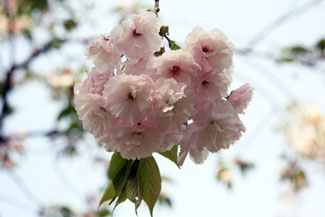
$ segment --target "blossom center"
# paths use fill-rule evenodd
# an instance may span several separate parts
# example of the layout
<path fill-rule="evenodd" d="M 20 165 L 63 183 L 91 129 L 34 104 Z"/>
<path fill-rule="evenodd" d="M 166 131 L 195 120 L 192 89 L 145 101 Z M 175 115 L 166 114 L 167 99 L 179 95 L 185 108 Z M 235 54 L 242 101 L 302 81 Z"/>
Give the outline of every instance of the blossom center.
<path fill-rule="evenodd" d="M 211 51 L 211 49 L 209 47 L 205 46 L 202 47 L 202 52 L 207 53 Z"/>
<path fill-rule="evenodd" d="M 204 81 L 203 80 L 201 84 L 204 86 L 206 86 L 210 84 L 210 82 L 205 80 Z"/>
<path fill-rule="evenodd" d="M 128 99 L 132 100 L 136 99 L 135 98 L 131 92 L 129 93 L 128 93 L 127 97 L 128 95 Z"/>
<path fill-rule="evenodd" d="M 170 73 L 171 71 L 172 75 L 177 76 L 179 75 L 181 70 L 179 66 L 173 66 L 171 70 L 170 68 Z"/>
<path fill-rule="evenodd" d="M 133 33 L 133 36 L 138 37 L 142 35 L 140 32 L 139 34 L 135 28 L 132 33 Z"/>
<path fill-rule="evenodd" d="M 211 122 L 210 120 L 210 125 L 213 125 L 215 130 L 216 130 L 216 133 L 217 135 L 223 132 L 223 129 L 219 126 L 217 121 L 216 120 L 212 120 Z"/>

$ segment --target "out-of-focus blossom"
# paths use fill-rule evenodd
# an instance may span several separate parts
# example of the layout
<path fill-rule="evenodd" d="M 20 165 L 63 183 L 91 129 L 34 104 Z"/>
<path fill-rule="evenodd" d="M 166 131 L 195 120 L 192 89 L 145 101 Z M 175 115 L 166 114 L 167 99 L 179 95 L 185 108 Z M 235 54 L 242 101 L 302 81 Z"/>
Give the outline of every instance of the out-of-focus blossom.
<path fill-rule="evenodd" d="M 308 186 L 308 182 L 307 177 L 303 169 L 294 161 L 289 161 L 287 166 L 281 173 L 281 180 L 283 181 L 287 181 L 290 183 L 292 191 L 296 193 L 300 191 L 304 188 Z"/>
<path fill-rule="evenodd" d="M 31 18 L 26 16 L 21 16 L 14 19 L 12 19 L 9 23 L 9 19 L 5 16 L 6 15 L 0 14 L 0 36 L 6 36 L 10 31 L 10 30 L 14 33 L 21 33 L 31 27 L 32 23 Z"/>
<path fill-rule="evenodd" d="M 297 152 L 303 156 L 317 161 L 325 162 L 325 111 L 319 107 L 311 105 L 298 105 L 293 109 L 288 122 L 286 126 L 285 132 L 287 133 L 287 137 L 289 145 Z"/>
<path fill-rule="evenodd" d="M 0 146 L 0 163 L 3 168 L 9 169 L 13 169 L 17 164 L 16 159 L 17 161 L 17 156 L 22 155 L 24 151 L 24 148 L 22 144 L 19 140 L 8 138 L 7 138 L 3 141 L 1 141 Z"/>
<path fill-rule="evenodd" d="M 61 70 L 51 70 L 48 74 L 46 78 L 47 81 L 50 86 L 54 88 L 63 88 L 73 86 L 75 82 L 74 76 L 72 72 L 69 68 L 65 68 Z"/>

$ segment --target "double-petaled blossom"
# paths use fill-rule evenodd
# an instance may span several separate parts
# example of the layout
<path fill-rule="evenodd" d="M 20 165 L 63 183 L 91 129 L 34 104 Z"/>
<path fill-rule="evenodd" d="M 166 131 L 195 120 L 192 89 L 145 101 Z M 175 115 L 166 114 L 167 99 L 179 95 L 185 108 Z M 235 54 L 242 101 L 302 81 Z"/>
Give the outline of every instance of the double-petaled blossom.
<path fill-rule="evenodd" d="M 153 92 L 154 84 L 152 80 L 149 76 L 143 75 L 138 76 L 132 75 L 126 75 L 117 75 L 111 78 L 106 84 L 103 93 L 104 98 L 106 99 L 106 103 L 105 108 L 111 112 L 115 116 L 129 123 L 134 124 L 141 118 L 152 111 Z"/>
<path fill-rule="evenodd" d="M 227 69 L 232 66 L 233 45 L 225 35 L 219 30 L 215 29 L 210 32 L 205 32 L 201 27 L 195 27 L 191 33 L 187 36 L 186 41 L 185 49 L 190 51 L 193 55 L 194 58 L 199 65 L 205 70 L 217 69 L 220 71 Z"/>
<path fill-rule="evenodd" d="M 191 53 L 181 49 L 176 51 L 172 50 L 166 52 L 161 56 L 157 58 L 154 63 L 154 67 L 157 71 L 157 77 L 168 78 L 172 78 L 179 82 L 183 83 L 188 84 L 192 81 L 197 78 L 197 73 L 200 69 L 200 67 L 194 60 Z"/>
<path fill-rule="evenodd" d="M 228 99 L 229 101 L 232 105 L 236 112 L 243 114 L 245 110 L 252 98 L 253 92 L 253 88 L 248 85 L 250 84 L 245 84 L 243 85 L 237 89 L 232 91 L 229 96 Z"/>
<path fill-rule="evenodd" d="M 229 102 L 225 100 L 215 100 L 199 106 L 197 114 L 193 118 L 193 122 L 189 126 L 187 131 L 185 132 L 186 136 L 185 135 L 186 140 L 183 141 L 181 145 L 182 147 L 182 151 L 181 155 L 185 156 L 188 151 L 196 163 L 202 163 L 206 154 L 206 150 L 213 153 L 219 151 L 220 149 L 224 149 L 228 148 L 232 144 L 241 137 L 242 133 L 245 132 L 245 128 L 243 124 L 240 120 L 237 113 Z M 182 164 L 182 158 L 180 161 Z"/>
<path fill-rule="evenodd" d="M 161 25 L 161 21 L 156 17 L 154 13 L 147 12 L 140 15 L 133 15 L 129 21 L 123 21 L 122 24 L 116 27 L 111 31 L 110 36 L 111 41 L 120 52 L 124 54 L 129 58 L 133 59 L 137 59 L 147 54 L 151 55 L 161 47 L 162 39 L 159 33 Z"/>
<path fill-rule="evenodd" d="M 106 134 L 109 130 L 111 125 L 115 120 L 111 113 L 106 110 L 105 106 L 106 102 L 105 98 L 98 94 L 94 94 L 90 92 L 89 83 L 89 79 L 85 79 L 82 84 L 75 86 L 75 93 L 74 95 L 76 108 L 78 115 L 79 119 L 83 122 L 83 127 L 88 131 L 98 138 L 99 138 Z"/>
<path fill-rule="evenodd" d="M 105 37 L 102 37 L 92 42 L 88 48 L 85 54 L 89 59 L 93 61 L 94 65 L 99 69 L 104 70 L 110 70 L 113 68 L 118 66 L 120 61 L 120 55 L 110 41 L 110 39 Z"/>

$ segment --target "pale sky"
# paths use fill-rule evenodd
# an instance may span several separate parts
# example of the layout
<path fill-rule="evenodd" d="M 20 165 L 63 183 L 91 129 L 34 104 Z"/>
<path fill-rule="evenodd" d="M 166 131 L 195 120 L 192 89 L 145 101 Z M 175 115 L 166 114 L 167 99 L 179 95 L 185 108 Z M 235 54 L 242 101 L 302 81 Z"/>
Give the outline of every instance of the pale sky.
<path fill-rule="evenodd" d="M 294 99 L 300 102 L 311 103 L 325 107 L 325 85 L 324 68 L 315 70 L 297 64 L 281 66 L 269 59 L 250 56 L 234 55 L 235 64 L 233 89 L 248 81 L 255 89 L 254 98 L 242 119 L 247 127 L 247 132 L 238 143 L 218 154 L 210 154 L 207 161 L 202 165 L 196 165 L 188 158 L 181 170 L 165 159 L 157 158 L 162 175 L 170 176 L 174 180 L 173 184 L 163 183 L 163 190 L 173 199 L 174 205 L 172 209 L 156 207 L 154 211 L 154 217 L 184 217 L 324 217 L 325 185 L 325 169 L 306 162 L 311 185 L 295 197 L 284 195 L 287 189 L 279 180 L 279 174 L 282 164 L 278 156 L 286 149 L 285 139 L 281 133 L 275 132 L 274 128 L 281 123 L 284 107 Z M 16 173 L 26 184 L 37 198 L 26 198 L 11 178 L 9 173 L 0 173 L 0 217 L 32 217 L 37 207 L 34 203 L 51 204 L 68 204 L 77 209 L 83 209 L 82 196 L 96 191 L 106 181 L 103 170 L 90 161 L 90 154 L 98 152 L 109 159 L 110 155 L 96 147 L 92 150 L 85 144 L 82 149 L 85 154 L 72 160 L 63 158 L 59 160 L 53 156 L 54 145 L 45 138 L 28 139 L 26 144 L 27 150 Z M 159 15 L 165 25 L 170 26 L 170 36 L 182 45 L 186 36 L 196 26 L 201 26 L 207 31 L 217 27 L 227 35 L 237 48 L 244 48 L 255 35 L 278 17 L 288 11 L 312 1 L 313 0 L 230 0 L 226 1 L 216 0 L 191 1 L 187 0 L 161 0 L 161 11 Z M 18 129 L 40 130 L 51 129 L 58 110 L 63 105 L 50 101 L 50 91 L 35 81 L 16 90 L 11 96 L 12 104 L 18 107 L 16 115 L 8 119 L 6 128 L 8 132 Z M 283 47 L 298 44 L 312 45 L 318 39 L 325 36 L 324 22 L 325 18 L 325 1 L 276 28 L 262 41 L 256 47 L 257 51 L 275 53 Z M 244 178 L 236 174 L 234 188 L 230 191 L 216 181 L 216 162 L 219 155 L 226 156 L 240 156 L 257 164 L 256 168 Z M 118 19 L 106 9 L 114 7 L 114 1 L 95 0 L 95 4 L 104 4 L 93 14 L 83 14 L 91 19 L 98 19 L 98 25 L 85 28 L 76 33 L 92 36 L 108 33 Z M 114 217 L 135 216 L 133 204 L 125 203 L 116 208 Z M 19 209 L 3 201 L 4 195 L 18 199 L 24 209 Z M 148 217 L 149 213 L 143 205 L 139 210 L 139 217 Z M 82 47 L 75 46 L 65 52 L 73 54 L 79 51 L 83 52 Z M 41 60 L 38 68 L 46 70 L 49 66 Z M 52 65 L 58 65 L 63 60 L 58 59 Z M 92 143 L 93 138 L 89 137 L 85 143 Z M 77 58 L 86 61 L 80 54 Z M 154 2 L 146 0 L 149 5 Z"/>

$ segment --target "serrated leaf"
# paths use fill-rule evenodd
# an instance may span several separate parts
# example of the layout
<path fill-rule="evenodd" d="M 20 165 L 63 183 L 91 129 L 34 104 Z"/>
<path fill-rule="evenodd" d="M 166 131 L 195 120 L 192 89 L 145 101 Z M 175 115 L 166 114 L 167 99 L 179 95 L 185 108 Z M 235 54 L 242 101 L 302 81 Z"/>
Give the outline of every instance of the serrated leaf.
<path fill-rule="evenodd" d="M 159 197 L 161 189 L 161 178 L 158 166 L 154 158 L 153 157 L 149 157 L 147 158 L 141 159 L 139 168 L 138 173 L 139 179 L 139 183 L 141 186 L 140 188 L 142 197 L 144 201 L 145 201 L 149 208 L 151 216 L 153 216 L 153 209 Z"/>
<path fill-rule="evenodd" d="M 105 202 L 110 200 L 114 200 L 116 196 L 114 185 L 113 186 L 112 182 L 110 182 L 106 189 L 105 190 L 105 191 L 99 203 L 99 207 L 100 206 Z"/>
<path fill-rule="evenodd" d="M 125 201 L 126 201 L 127 197 L 127 195 L 125 189 L 120 193 L 120 194 L 116 203 L 114 207 L 113 212 L 115 210 L 117 206 Z"/>
<path fill-rule="evenodd" d="M 180 167 L 177 160 L 178 150 L 178 145 L 175 145 L 171 150 L 164 152 L 159 152 L 159 154 L 165 157 L 170 160 L 176 164 L 179 169 Z"/>

